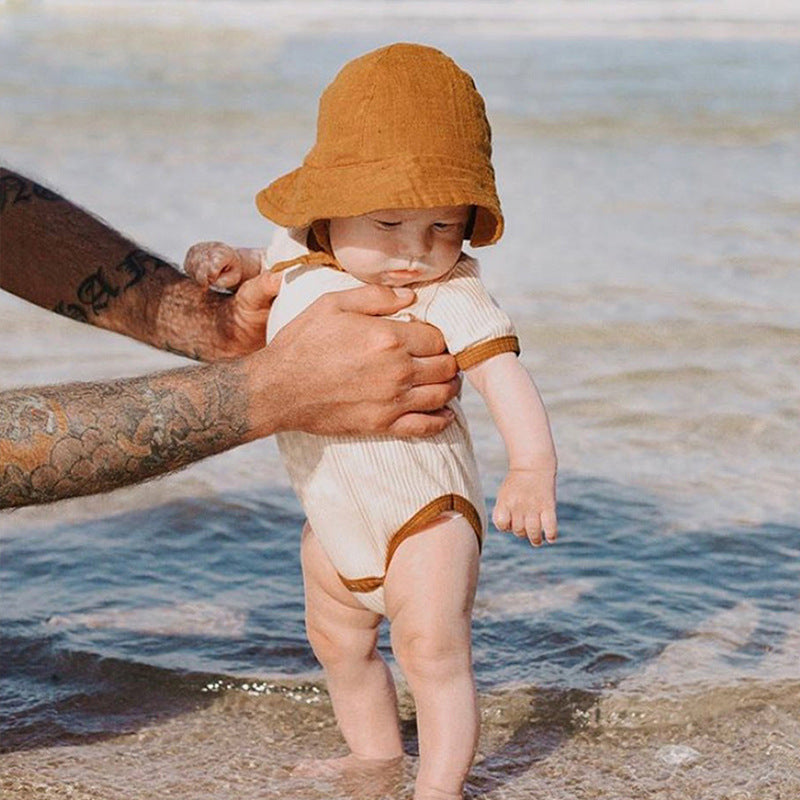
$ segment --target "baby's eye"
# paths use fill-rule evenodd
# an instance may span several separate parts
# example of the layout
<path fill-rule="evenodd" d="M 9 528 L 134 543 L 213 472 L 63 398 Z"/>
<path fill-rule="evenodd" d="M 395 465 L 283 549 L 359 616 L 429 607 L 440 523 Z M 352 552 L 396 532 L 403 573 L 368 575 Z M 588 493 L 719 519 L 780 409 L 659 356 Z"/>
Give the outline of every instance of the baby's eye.
<path fill-rule="evenodd" d="M 449 231 L 455 229 L 459 223 L 449 222 L 438 222 L 433 224 L 434 230 L 441 231 Z"/>
<path fill-rule="evenodd" d="M 402 223 L 399 221 L 391 221 L 376 219 L 372 220 L 377 224 L 378 227 L 384 230 L 389 230 L 397 227 Z"/>

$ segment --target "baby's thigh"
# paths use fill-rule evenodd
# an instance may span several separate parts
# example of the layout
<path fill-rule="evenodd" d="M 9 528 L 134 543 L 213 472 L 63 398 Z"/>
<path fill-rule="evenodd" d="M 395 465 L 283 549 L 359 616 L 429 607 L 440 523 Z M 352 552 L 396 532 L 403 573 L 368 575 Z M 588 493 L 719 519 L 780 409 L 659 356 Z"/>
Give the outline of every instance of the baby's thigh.
<path fill-rule="evenodd" d="M 365 632 L 371 639 L 381 620 L 381 616 L 365 608 L 343 585 L 335 569 L 310 526 L 307 523 L 302 536 L 301 554 L 306 606 L 306 621 L 310 636 L 312 630 L 325 631 L 337 636 L 358 635 L 359 630 Z"/>
<path fill-rule="evenodd" d="M 477 583 L 480 555 L 477 538 L 471 524 L 462 515 L 447 515 L 439 518 L 423 530 L 411 536 L 402 543 L 392 558 L 384 583 L 387 613 L 394 629 L 411 629 L 420 633 L 440 637 L 469 626 Z"/>

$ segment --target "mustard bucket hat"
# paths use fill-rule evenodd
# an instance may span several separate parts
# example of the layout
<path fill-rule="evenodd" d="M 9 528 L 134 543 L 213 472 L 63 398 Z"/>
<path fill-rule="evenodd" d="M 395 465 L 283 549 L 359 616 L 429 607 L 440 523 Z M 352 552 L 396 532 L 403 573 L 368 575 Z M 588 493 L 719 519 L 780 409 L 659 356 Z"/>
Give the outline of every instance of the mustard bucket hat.
<path fill-rule="evenodd" d="M 470 76 L 438 49 L 415 44 L 397 43 L 371 52 L 346 64 L 322 94 L 319 105 L 316 142 L 299 168 L 276 180 L 256 195 L 256 204 L 263 216 L 284 227 L 303 228 L 321 219 L 356 216 L 382 209 L 470 205 L 475 207 L 474 223 L 468 233 L 472 246 L 492 245 L 503 233 L 503 221 L 491 160 L 491 132 L 482 98 Z"/>

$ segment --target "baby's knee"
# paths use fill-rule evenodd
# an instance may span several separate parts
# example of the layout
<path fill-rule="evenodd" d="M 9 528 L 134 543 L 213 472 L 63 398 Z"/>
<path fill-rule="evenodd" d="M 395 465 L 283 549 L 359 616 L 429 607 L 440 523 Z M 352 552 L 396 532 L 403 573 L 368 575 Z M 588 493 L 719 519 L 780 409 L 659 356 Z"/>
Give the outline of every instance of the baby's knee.
<path fill-rule="evenodd" d="M 392 646 L 396 658 L 406 676 L 410 681 L 416 678 L 440 681 L 460 672 L 471 670 L 471 652 L 469 630 L 459 630 L 459 626 L 422 625 L 411 628 L 407 626 L 392 626 Z"/>
<path fill-rule="evenodd" d="M 378 634 L 377 630 L 359 629 L 351 629 L 344 626 L 331 625 L 307 615 L 306 620 L 306 631 L 308 640 L 316 657 L 324 667 L 334 667 L 339 664 L 371 658 L 375 654 Z"/>

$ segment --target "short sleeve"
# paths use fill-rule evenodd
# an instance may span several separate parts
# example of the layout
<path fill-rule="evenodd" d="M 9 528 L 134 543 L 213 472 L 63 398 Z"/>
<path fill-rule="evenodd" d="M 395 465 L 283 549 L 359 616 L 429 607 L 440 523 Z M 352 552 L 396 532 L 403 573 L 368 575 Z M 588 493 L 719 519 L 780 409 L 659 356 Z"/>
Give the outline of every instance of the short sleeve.
<path fill-rule="evenodd" d="M 504 352 L 520 353 L 518 338 L 512 322 L 508 316 L 497 304 L 488 292 L 480 279 L 478 261 L 467 256 L 462 256 L 449 279 L 429 287 L 430 299 L 420 297 L 420 310 L 424 309 L 424 313 L 418 316 L 441 330 L 450 352 L 454 354 L 461 369 L 467 369 L 487 359 Z"/>

